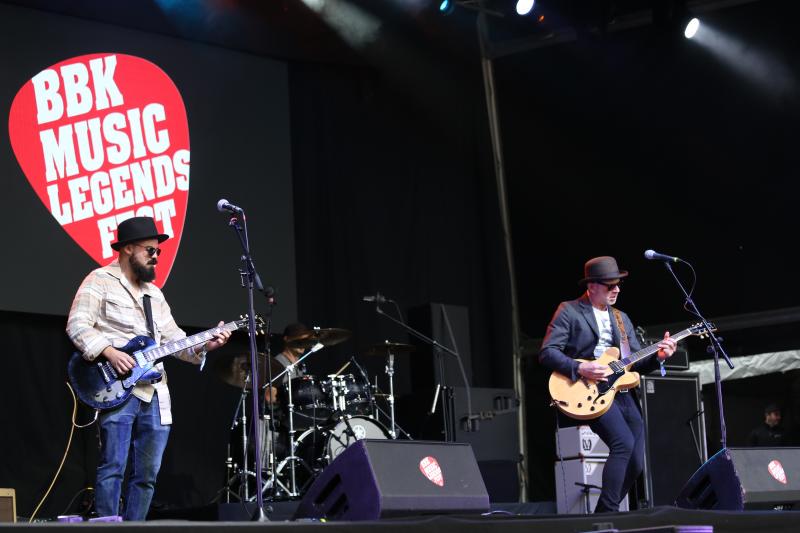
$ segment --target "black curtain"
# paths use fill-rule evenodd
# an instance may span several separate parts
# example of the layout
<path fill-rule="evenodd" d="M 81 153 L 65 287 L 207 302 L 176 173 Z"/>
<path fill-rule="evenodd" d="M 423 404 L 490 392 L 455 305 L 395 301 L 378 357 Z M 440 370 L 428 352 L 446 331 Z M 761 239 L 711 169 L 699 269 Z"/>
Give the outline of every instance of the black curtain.
<path fill-rule="evenodd" d="M 355 339 L 330 356 L 321 351 L 315 369 L 337 367 L 348 355 L 359 354 L 371 344 L 385 340 L 410 342 L 404 331 L 375 313 L 374 304 L 363 303 L 361 297 L 379 292 L 397 301 L 402 311 L 434 301 L 465 306 L 469 309 L 474 385 L 508 387 L 512 384 L 510 301 L 495 182 L 493 175 L 479 71 L 469 86 L 437 79 L 438 90 L 422 94 L 405 88 L 382 70 L 295 64 L 290 67 L 290 80 L 299 306 L 303 320 L 318 325 L 353 330 Z M 412 355 L 401 359 L 397 377 L 400 394 L 409 393 L 408 365 L 432 365 Z M 383 360 L 365 359 L 370 374 L 382 374 Z M 438 99 L 430 95 L 446 94 L 448 98 Z"/>

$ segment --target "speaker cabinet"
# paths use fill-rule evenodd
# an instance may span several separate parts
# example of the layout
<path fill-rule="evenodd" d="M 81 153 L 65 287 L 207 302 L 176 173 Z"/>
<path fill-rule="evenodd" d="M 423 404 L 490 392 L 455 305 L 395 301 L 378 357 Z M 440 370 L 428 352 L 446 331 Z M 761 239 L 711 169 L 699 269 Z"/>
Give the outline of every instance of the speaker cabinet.
<path fill-rule="evenodd" d="M 16 509 L 15 490 L 3 488 L 4 489 L 0 489 L 0 522 L 16 522 Z"/>
<path fill-rule="evenodd" d="M 671 505 L 686 481 L 703 463 L 707 457 L 706 438 L 699 377 L 695 374 L 642 376 L 640 395 L 646 434 L 646 458 L 643 478 L 644 482 L 644 496 L 649 506 Z"/>
<path fill-rule="evenodd" d="M 357 441 L 340 454 L 312 483 L 297 509 L 295 518 L 310 518 L 334 520 L 374 520 L 385 517 L 437 513 L 480 513 L 489 510 L 489 498 L 470 446 L 465 444 L 419 441 L 375 440 L 366 439 Z"/>
<path fill-rule="evenodd" d="M 734 510 L 755 509 L 800 509 L 800 448 L 728 448 L 720 451 L 699 468 L 685 485 L 674 504 L 679 507 L 690 509 Z"/>

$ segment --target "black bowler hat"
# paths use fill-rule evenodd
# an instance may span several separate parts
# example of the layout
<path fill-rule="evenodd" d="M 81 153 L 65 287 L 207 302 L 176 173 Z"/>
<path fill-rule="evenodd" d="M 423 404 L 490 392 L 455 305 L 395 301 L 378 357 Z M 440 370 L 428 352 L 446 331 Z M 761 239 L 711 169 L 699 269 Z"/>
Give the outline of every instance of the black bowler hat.
<path fill-rule="evenodd" d="M 628 276 L 628 271 L 620 271 L 614 258 L 609 256 L 603 256 L 590 259 L 585 263 L 584 270 L 584 278 L 578 282 L 581 286 L 589 282 L 595 282 L 616 279 L 620 279 Z"/>
<path fill-rule="evenodd" d="M 112 248 L 117 251 L 125 245 L 134 242 L 149 239 L 156 238 L 160 244 L 169 238 L 169 235 L 159 233 L 156 227 L 154 219 L 150 217 L 133 217 L 122 222 L 118 225 L 117 232 L 117 242 L 110 244 Z"/>

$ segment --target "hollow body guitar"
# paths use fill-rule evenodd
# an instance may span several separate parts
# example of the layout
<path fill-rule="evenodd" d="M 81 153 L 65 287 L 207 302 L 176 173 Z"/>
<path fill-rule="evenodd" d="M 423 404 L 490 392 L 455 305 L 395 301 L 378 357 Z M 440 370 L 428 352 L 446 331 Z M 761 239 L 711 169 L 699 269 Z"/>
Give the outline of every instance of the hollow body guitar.
<path fill-rule="evenodd" d="M 581 420 L 595 419 L 608 411 L 612 405 L 617 392 L 637 387 L 640 382 L 639 373 L 630 371 L 632 365 L 658 352 L 658 342 L 636 352 L 625 358 L 620 359 L 620 350 L 615 347 L 608 348 L 599 358 L 590 360 L 609 367 L 606 374 L 607 381 L 596 381 L 581 377 L 573 382 L 569 377 L 554 371 L 549 379 L 549 392 L 554 405 L 563 413 L 569 417 Z M 708 331 L 703 324 L 699 323 L 670 336 L 677 341 L 690 336 L 706 336 Z M 591 361 L 584 359 L 576 359 L 580 362 Z M 711 324 L 712 332 L 716 329 Z"/>

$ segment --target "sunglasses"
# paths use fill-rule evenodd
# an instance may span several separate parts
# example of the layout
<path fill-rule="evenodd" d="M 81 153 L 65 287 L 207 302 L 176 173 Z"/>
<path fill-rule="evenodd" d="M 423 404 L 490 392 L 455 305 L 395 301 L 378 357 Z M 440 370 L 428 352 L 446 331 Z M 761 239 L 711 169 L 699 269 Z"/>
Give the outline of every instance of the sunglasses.
<path fill-rule="evenodd" d="M 609 292 L 614 290 L 614 288 L 622 288 L 623 283 L 621 280 L 615 283 L 607 283 L 599 282 L 600 284 L 605 286 L 608 290 Z"/>
<path fill-rule="evenodd" d="M 134 246 L 138 246 L 139 247 L 144 248 L 148 255 L 152 257 L 156 257 L 161 254 L 162 250 L 161 248 L 157 248 L 150 246 L 145 246 L 140 244 L 134 243 Z"/>

